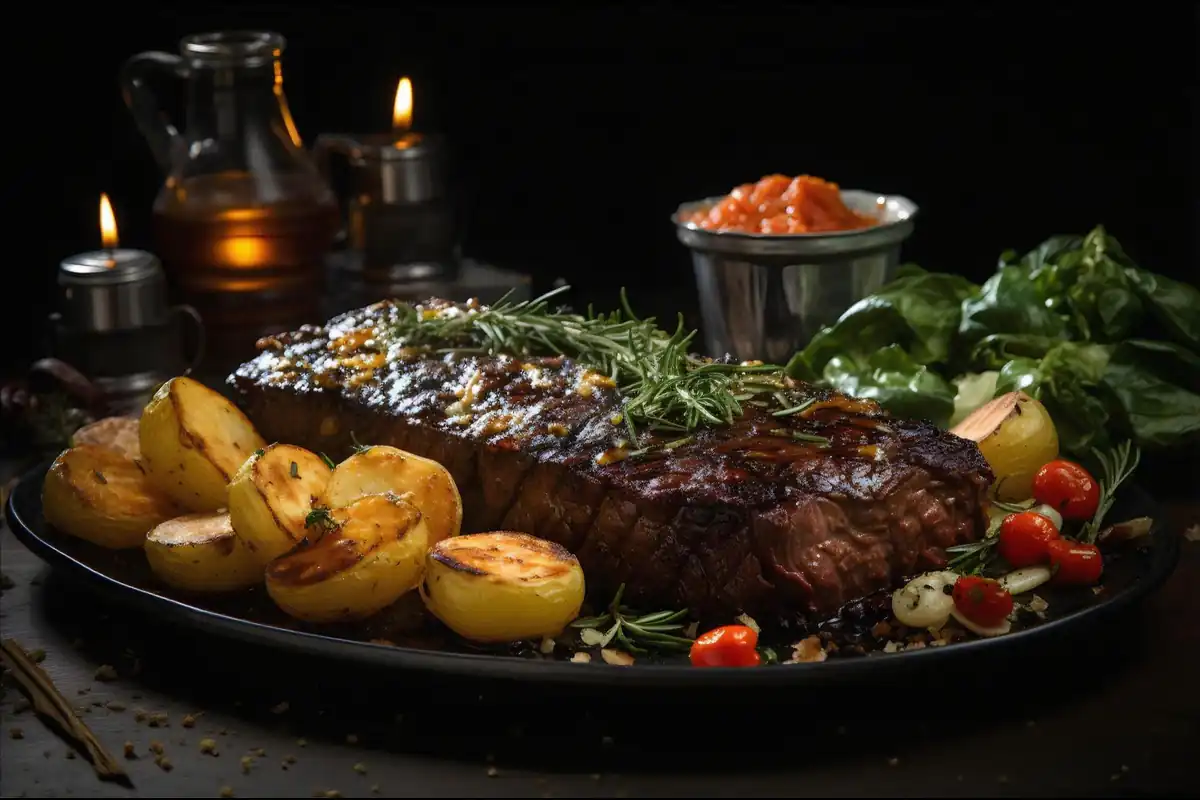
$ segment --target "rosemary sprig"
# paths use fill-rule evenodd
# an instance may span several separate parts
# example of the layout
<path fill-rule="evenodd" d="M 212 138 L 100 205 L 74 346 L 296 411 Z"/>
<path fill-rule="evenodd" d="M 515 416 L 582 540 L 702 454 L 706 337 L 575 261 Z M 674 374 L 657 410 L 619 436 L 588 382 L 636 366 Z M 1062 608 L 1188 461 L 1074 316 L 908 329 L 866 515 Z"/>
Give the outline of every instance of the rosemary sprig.
<path fill-rule="evenodd" d="M 1114 503 L 1117 489 L 1133 474 L 1140 462 L 1140 450 L 1134 446 L 1131 441 L 1127 440 L 1107 454 L 1094 449 L 1093 454 L 1101 466 L 1103 476 L 1100 480 L 1101 499 L 1093 517 L 1081 530 L 1078 540 L 1094 544 L 1100 531 L 1105 517 Z"/>
<path fill-rule="evenodd" d="M 998 536 L 1003 517 L 997 516 L 992 519 L 983 538 L 975 542 L 946 548 L 946 553 L 954 556 L 947 563 L 946 569 L 964 575 L 978 575 L 983 573 L 997 556 L 995 548 L 999 540 Z"/>
<path fill-rule="evenodd" d="M 626 585 L 621 584 L 606 613 L 596 616 L 579 618 L 569 626 L 580 630 L 580 639 L 587 645 L 605 647 L 615 641 L 632 654 L 643 654 L 653 649 L 685 652 L 691 648 L 694 640 L 677 634 L 686 627 L 687 610 L 673 611 L 662 611 L 640 615 L 620 604 Z"/>
<path fill-rule="evenodd" d="M 581 315 L 550 309 L 550 301 L 570 288 L 565 285 L 532 300 L 511 303 L 506 296 L 491 306 L 433 308 L 397 305 L 390 336 L 403 346 L 431 346 L 447 352 L 523 355 L 567 355 L 587 367 L 613 379 L 625 403 L 622 416 L 634 444 L 640 443 L 640 429 L 685 433 L 705 425 L 728 425 L 743 414 L 743 402 L 772 391 L 785 414 L 796 413 L 808 404 L 780 366 L 760 363 L 726 364 L 695 356 L 689 350 L 697 332 L 686 330 L 681 315 L 673 334 L 660 329 L 653 318 L 640 319 L 632 310 L 623 289 L 620 310 L 606 315 Z"/>

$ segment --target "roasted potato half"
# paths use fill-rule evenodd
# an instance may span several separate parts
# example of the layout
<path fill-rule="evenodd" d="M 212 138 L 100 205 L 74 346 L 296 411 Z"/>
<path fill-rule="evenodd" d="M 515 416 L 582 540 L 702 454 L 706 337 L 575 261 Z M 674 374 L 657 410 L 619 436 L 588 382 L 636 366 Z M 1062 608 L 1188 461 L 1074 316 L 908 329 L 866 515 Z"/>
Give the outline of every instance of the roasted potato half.
<path fill-rule="evenodd" d="M 238 470 L 228 488 L 228 502 L 234 530 L 253 553 L 262 567 L 274 559 L 293 549 L 306 535 L 306 520 L 315 499 L 324 489 L 330 478 L 331 470 L 321 457 L 301 447 L 281 444 L 273 444 L 252 454 Z"/>
<path fill-rule="evenodd" d="M 235 533 L 228 512 L 201 512 L 184 515 L 158 524 L 145 538 L 144 548 L 151 570 L 167 584 L 180 589 L 196 592 L 229 592 L 247 588 L 263 581 L 263 568 L 254 555 Z"/>
<path fill-rule="evenodd" d="M 265 447 L 265 442 L 242 412 L 224 396 L 191 378 L 177 377 L 163 384 L 145 408 L 140 420 L 139 439 L 143 462 L 152 480 L 181 506 L 193 511 L 211 511 L 227 507 L 227 485 L 239 468 L 255 450 Z"/>
<path fill-rule="evenodd" d="M 139 420 L 134 417 L 105 417 L 76 430 L 71 439 L 71 445 L 90 444 L 108 448 L 133 459 L 139 459 L 141 455 L 139 439 Z"/>
<path fill-rule="evenodd" d="M 362 496 L 387 492 L 409 495 L 408 499 L 421 510 L 433 543 L 459 534 L 462 518 L 462 504 L 458 489 L 449 472 L 436 462 L 390 446 L 373 446 L 364 449 L 337 465 L 329 482 L 318 501 L 318 505 L 334 508 L 347 505 Z"/>
<path fill-rule="evenodd" d="M 585 594 L 584 574 L 575 556 L 557 544 L 522 533 L 492 532 L 465 535 L 443 540 L 430 549 L 426 559 L 426 575 L 421 587 L 421 595 L 431 613 L 462 637 L 479 642 L 508 642 L 557 635 L 578 616 Z"/>
<path fill-rule="evenodd" d="M 152 483 L 137 462 L 114 450 L 94 444 L 80 444 L 66 450 L 54 461 L 43 482 L 43 511 L 47 523 L 68 534 L 110 549 L 140 548 L 150 530 L 163 521 L 179 514 L 181 510 Z"/>
<path fill-rule="evenodd" d="M 420 510 L 407 500 L 393 493 L 363 496 L 347 506 L 326 511 L 322 526 L 326 529 L 321 538 L 276 559 L 267 566 L 265 577 L 268 593 L 283 611 L 301 620 L 322 623 L 366 618 L 389 606 L 420 583 L 430 535 Z"/>

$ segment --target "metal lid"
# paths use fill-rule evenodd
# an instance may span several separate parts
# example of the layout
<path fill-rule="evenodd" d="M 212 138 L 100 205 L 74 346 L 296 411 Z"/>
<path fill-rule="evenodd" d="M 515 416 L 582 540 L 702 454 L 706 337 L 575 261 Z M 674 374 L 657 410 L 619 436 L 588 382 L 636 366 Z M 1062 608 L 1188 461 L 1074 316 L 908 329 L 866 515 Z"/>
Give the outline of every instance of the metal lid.
<path fill-rule="evenodd" d="M 80 254 L 71 256 L 61 262 L 57 281 L 60 286 L 98 287 L 150 280 L 160 272 L 161 266 L 156 256 L 146 251 L 130 249 L 114 249 Z"/>
<path fill-rule="evenodd" d="M 320 143 L 332 150 L 340 152 L 354 163 L 360 165 L 368 161 L 380 161 L 391 162 L 424 159 L 442 150 L 442 142 L 440 137 L 415 133 L 409 133 L 399 137 L 393 134 L 373 134 L 359 135 L 329 134 L 320 136 Z"/>
<path fill-rule="evenodd" d="M 847 231 L 800 234 L 762 234 L 707 230 L 685 220 L 697 212 L 711 207 L 721 201 L 724 197 L 712 197 L 681 205 L 672 217 L 679 241 L 691 248 L 698 250 L 748 256 L 795 257 L 837 256 L 895 246 L 911 235 L 919 207 L 908 198 L 860 190 L 842 190 L 841 196 L 844 203 L 854 211 L 880 217 L 881 223 L 870 227 Z"/>

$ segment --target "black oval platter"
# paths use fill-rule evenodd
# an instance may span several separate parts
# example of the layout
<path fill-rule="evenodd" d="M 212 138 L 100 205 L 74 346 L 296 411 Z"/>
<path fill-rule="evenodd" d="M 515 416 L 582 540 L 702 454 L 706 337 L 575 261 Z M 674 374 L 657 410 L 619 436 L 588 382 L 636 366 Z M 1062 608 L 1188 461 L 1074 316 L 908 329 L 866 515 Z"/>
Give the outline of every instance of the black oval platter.
<path fill-rule="evenodd" d="M 1106 566 L 1103 592 L 1072 588 L 1073 596 L 1062 603 L 1051 599 L 1051 612 L 1046 620 L 991 639 L 973 639 L 944 646 L 830 659 L 819 663 L 772 665 L 756 669 L 693 668 L 682 658 L 640 661 L 629 667 L 615 667 L 599 661 L 581 663 L 509 654 L 446 649 L 444 644 L 402 645 L 350 638 L 333 631 L 301 630 L 278 612 L 260 590 L 234 597 L 198 598 L 171 592 L 156 582 L 139 551 L 109 552 L 56 531 L 45 523 L 42 512 L 41 488 L 49 461 L 25 474 L 11 492 L 5 510 L 9 526 L 25 546 L 50 565 L 83 580 L 112 600 L 135 606 L 157 619 L 236 639 L 364 665 L 484 679 L 599 686 L 616 684 L 652 688 L 797 686 L 812 683 L 850 681 L 891 673 L 898 667 L 935 669 L 955 656 L 991 654 L 1018 644 L 1047 644 L 1070 630 L 1099 620 L 1146 597 L 1165 581 L 1179 560 L 1179 539 L 1165 528 L 1159 508 L 1145 492 L 1134 486 L 1122 491 L 1111 515 L 1112 520 L 1149 516 L 1155 520 L 1151 535 Z"/>

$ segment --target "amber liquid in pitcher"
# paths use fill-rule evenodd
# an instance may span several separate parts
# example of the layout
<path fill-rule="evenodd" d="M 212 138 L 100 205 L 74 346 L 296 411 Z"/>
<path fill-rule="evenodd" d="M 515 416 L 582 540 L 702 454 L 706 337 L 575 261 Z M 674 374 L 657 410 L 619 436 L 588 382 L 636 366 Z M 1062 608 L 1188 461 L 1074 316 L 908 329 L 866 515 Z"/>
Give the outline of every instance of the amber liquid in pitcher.
<path fill-rule="evenodd" d="M 163 192 L 154 206 L 153 219 L 156 248 L 178 299 L 196 307 L 204 317 L 213 358 L 224 361 L 213 368 L 223 369 L 253 353 L 256 338 L 318 322 L 324 260 L 342 224 L 337 206 L 304 199 L 284 199 L 274 203 L 258 201 L 264 194 L 286 198 L 305 197 L 288 185 L 293 176 L 275 174 L 264 179 L 277 184 L 266 192 L 256 183 L 264 178 L 239 171 L 187 178 Z"/>

